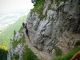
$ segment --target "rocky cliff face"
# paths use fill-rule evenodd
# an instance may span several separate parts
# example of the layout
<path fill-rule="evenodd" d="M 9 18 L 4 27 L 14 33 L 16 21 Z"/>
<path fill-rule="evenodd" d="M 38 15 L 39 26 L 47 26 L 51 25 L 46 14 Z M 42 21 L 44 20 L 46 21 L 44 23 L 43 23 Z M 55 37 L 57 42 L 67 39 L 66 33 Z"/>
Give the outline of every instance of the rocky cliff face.
<path fill-rule="evenodd" d="M 37 8 L 37 11 L 35 11 L 33 10 L 37 7 L 34 7 L 28 15 L 28 16 L 27 20 L 29 33 L 30 39 L 33 45 L 38 49 L 42 51 L 45 51 L 52 54 L 55 53 L 56 53 L 56 49 L 60 51 L 61 52 L 60 55 L 63 54 L 65 54 L 73 48 L 74 48 L 77 41 L 80 41 L 80 0 L 67 0 L 63 1 L 63 0 L 62 1 L 50 0 L 45 0 L 45 2 Z"/>
<path fill-rule="evenodd" d="M 25 47 L 26 43 L 27 45 L 29 44 L 31 46 L 33 50 L 32 51 L 35 52 L 35 49 L 36 47 L 39 52 L 40 50 L 40 55 L 39 53 L 35 53 L 39 58 L 41 55 L 41 51 L 43 56 L 44 55 L 46 57 L 44 53 L 43 52 L 49 53 L 46 55 L 51 55 L 51 57 L 57 56 L 59 55 L 63 55 L 70 51 L 71 49 L 76 48 L 76 46 L 80 45 L 80 0 L 40 0 L 44 2 L 40 2 L 36 4 L 36 5 L 31 11 L 28 15 L 27 17 L 27 21 L 29 33 L 30 42 L 33 44 L 30 44 L 29 43 L 27 44 L 24 38 L 25 36 L 23 35 L 25 35 L 23 31 L 19 33 L 16 34 L 13 38 L 10 43 L 10 48 L 8 52 L 7 59 L 8 60 L 27 60 L 23 58 L 25 57 L 23 56 L 28 57 L 26 56 L 24 55 L 27 55 L 28 54 L 23 55 L 25 54 L 22 54 L 28 51 L 25 51 Z M 33 45 L 35 47 L 32 47 Z M 28 50 L 30 51 L 31 50 L 27 49 Z M 47 60 L 49 60 L 48 58 Z M 30 58 L 31 56 L 30 57 L 28 56 Z"/>
<path fill-rule="evenodd" d="M 10 46 L 7 56 L 7 60 L 14 60 L 18 59 L 19 60 L 23 60 L 23 52 L 25 44 L 25 43 L 21 41 L 24 41 L 24 37 L 23 33 L 18 33 L 20 32 L 16 33 L 14 37 L 13 38 L 12 40 L 11 38 Z"/>
<path fill-rule="evenodd" d="M 36 52 L 35 50 L 38 50 L 37 49 L 33 47 L 33 45 L 30 42 L 27 36 L 26 36 L 25 29 L 24 28 L 20 31 L 14 34 L 14 37 L 11 39 L 11 42 L 10 42 L 10 48 L 9 47 L 8 54 L 7 54 L 7 60 L 38 60 L 41 59 L 42 60 L 40 55 L 37 53 L 38 51 Z M 37 57 L 37 56 L 39 56 Z M 39 57 L 39 58 L 38 58 Z"/>

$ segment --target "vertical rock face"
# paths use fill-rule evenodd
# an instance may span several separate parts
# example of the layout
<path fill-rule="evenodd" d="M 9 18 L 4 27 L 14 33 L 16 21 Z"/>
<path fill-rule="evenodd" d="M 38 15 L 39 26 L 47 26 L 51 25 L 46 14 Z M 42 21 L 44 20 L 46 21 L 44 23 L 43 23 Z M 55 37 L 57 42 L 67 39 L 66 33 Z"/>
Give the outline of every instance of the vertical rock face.
<path fill-rule="evenodd" d="M 62 51 L 62 55 L 63 54 L 67 53 L 70 49 L 74 48 L 74 46 L 79 39 L 80 41 L 80 1 L 78 0 L 67 0 L 64 2 L 65 1 L 60 1 L 60 3 L 57 3 L 56 0 L 45 0 L 44 4 L 40 6 L 41 8 L 41 6 L 44 7 L 41 12 L 43 13 L 41 14 L 39 13 L 35 11 L 36 12 L 31 11 L 28 15 L 28 16 L 27 20 L 29 33 L 30 39 L 33 45 L 37 48 L 42 51 L 45 51 L 52 54 L 55 49 L 55 47 L 57 47 Z M 41 18 L 38 16 L 46 16 L 42 18 Z"/>

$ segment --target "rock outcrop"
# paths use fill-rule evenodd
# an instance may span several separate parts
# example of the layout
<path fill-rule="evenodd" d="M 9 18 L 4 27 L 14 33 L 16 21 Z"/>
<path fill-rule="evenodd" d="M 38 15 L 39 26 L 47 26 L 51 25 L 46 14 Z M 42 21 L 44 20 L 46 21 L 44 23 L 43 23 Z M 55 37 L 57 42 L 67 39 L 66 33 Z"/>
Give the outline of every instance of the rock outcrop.
<path fill-rule="evenodd" d="M 17 32 L 15 36 L 14 36 L 12 40 L 11 38 L 10 46 L 9 51 L 8 49 L 7 60 L 14 60 L 18 59 L 19 60 L 23 60 L 23 56 L 22 56 L 25 44 L 24 45 L 22 41 L 23 39 L 22 38 L 24 37 L 23 33 L 21 33 Z"/>
<path fill-rule="evenodd" d="M 38 49 L 42 51 L 45 51 L 51 54 L 56 53 L 55 48 L 56 47 L 63 52 L 60 54 L 65 54 L 69 51 L 74 48 L 76 43 L 79 39 L 80 42 L 80 1 L 78 0 L 67 0 L 63 1 L 63 0 L 62 1 L 50 0 L 45 0 L 44 4 L 39 6 L 37 11 L 33 11 L 33 8 L 31 11 L 28 15 L 27 20 L 29 33 L 30 39 L 33 45 Z M 35 7 L 34 8 L 35 10 Z M 43 9 L 40 9 L 41 8 Z"/>

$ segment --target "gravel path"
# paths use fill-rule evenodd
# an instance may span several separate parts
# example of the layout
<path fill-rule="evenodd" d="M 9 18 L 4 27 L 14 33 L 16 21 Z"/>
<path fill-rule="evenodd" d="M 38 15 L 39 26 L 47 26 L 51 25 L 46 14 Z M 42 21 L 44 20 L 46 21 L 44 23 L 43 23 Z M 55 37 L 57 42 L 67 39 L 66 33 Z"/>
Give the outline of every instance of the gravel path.
<path fill-rule="evenodd" d="M 40 60 L 51 60 L 52 57 L 47 53 L 45 52 L 40 51 L 34 47 L 26 35 L 25 33 L 25 39 L 26 43 L 25 41 L 26 45 L 28 45 L 29 48 L 37 55 Z"/>

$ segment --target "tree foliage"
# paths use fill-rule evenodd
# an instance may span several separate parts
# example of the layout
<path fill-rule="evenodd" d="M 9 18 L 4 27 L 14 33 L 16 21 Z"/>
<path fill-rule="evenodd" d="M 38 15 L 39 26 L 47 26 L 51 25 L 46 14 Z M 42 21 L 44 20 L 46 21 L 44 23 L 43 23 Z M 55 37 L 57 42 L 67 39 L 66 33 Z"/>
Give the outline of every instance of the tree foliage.
<path fill-rule="evenodd" d="M 0 49 L 0 59 L 3 60 L 7 60 L 7 51 L 2 49 Z"/>
<path fill-rule="evenodd" d="M 31 0 L 31 1 L 34 5 L 34 7 L 37 3 L 37 0 Z"/>

